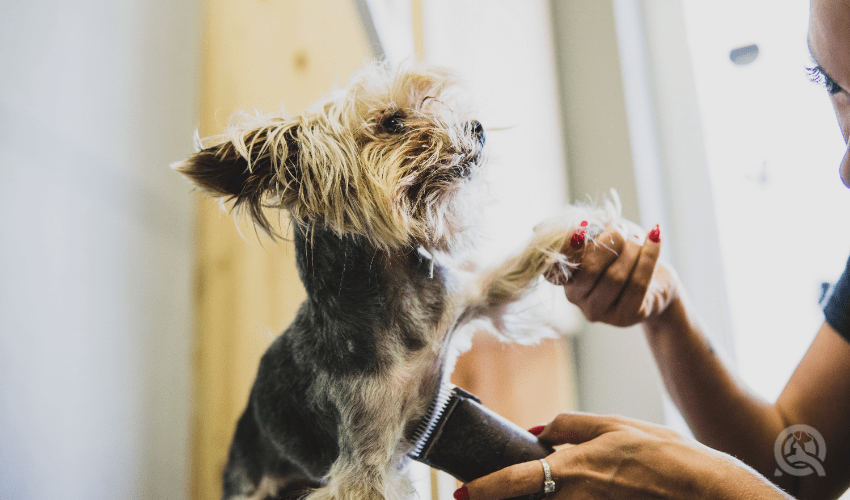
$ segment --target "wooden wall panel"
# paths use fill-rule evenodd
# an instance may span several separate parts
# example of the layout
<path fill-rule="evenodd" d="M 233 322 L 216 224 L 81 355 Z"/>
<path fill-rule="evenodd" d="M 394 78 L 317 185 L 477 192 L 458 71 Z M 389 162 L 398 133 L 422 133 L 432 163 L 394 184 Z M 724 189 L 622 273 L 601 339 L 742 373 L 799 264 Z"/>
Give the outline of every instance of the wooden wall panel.
<path fill-rule="evenodd" d="M 221 476 L 235 423 L 244 408 L 260 356 L 280 330 L 290 321 L 304 294 L 294 266 L 294 256 L 290 242 L 272 243 L 266 238 L 257 238 L 252 228 L 241 223 L 242 239 L 232 217 L 222 211 L 214 201 L 199 196 L 196 277 L 196 322 L 193 448 L 193 499 L 202 500 L 220 498 Z M 205 14 L 200 134 L 207 135 L 222 133 L 233 110 L 255 108 L 264 112 L 277 112 L 283 104 L 289 112 L 297 112 L 335 87 L 342 86 L 370 54 L 353 2 L 330 0 L 210 0 Z"/>
<path fill-rule="evenodd" d="M 559 413 L 576 409 L 575 381 L 570 344 L 566 339 L 550 339 L 533 346 L 523 346 L 503 343 L 491 335 L 480 333 L 475 336 L 472 349 L 460 357 L 452 377 L 452 382 L 480 397 L 484 405 L 526 429 L 548 422 Z"/>

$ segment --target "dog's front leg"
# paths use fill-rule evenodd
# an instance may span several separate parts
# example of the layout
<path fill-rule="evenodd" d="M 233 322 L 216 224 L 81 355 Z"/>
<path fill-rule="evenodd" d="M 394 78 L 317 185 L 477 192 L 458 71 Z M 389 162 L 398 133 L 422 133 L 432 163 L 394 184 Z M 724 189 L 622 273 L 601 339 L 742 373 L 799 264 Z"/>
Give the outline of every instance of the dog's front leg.
<path fill-rule="evenodd" d="M 567 276 L 579 265 L 561 252 L 564 246 L 576 232 L 581 232 L 583 237 L 590 241 L 609 226 L 617 226 L 613 223 L 619 219 L 619 205 L 608 204 L 603 208 L 581 207 L 570 207 L 561 215 L 537 225 L 532 237 L 521 250 L 500 263 L 486 270 L 474 279 L 466 290 L 463 310 L 458 323 L 464 323 L 480 318 L 490 319 L 497 333 L 511 337 L 502 319 L 508 314 L 508 306 L 520 301 L 527 296 L 544 272 L 556 265 L 561 267 L 561 271 Z"/>
<path fill-rule="evenodd" d="M 525 245 L 520 252 L 514 254 L 505 260 L 486 270 L 474 279 L 467 290 L 465 312 L 469 319 L 482 316 L 495 317 L 503 315 L 507 306 L 522 299 L 531 291 L 543 272 L 560 261 L 565 267 L 573 265 L 559 253 L 563 243 L 575 228 L 565 227 L 549 227 L 545 232 L 539 231 Z"/>
<path fill-rule="evenodd" d="M 408 478 L 401 473 L 400 467 L 405 459 L 404 425 L 413 415 L 400 379 L 404 375 L 400 376 L 384 376 L 337 383 L 331 388 L 332 398 L 336 400 L 340 415 L 338 440 L 339 446 L 339 455 L 326 476 L 326 486 L 312 492 L 306 500 L 408 500 L 413 495 L 413 488 Z"/>

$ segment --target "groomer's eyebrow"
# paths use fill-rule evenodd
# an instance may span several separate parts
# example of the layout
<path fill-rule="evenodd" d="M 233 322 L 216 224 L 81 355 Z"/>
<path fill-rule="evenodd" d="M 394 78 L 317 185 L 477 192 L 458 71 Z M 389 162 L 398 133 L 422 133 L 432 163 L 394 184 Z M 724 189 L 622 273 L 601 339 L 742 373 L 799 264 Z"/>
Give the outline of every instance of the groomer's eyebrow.
<path fill-rule="evenodd" d="M 825 72 L 822 71 L 822 68 L 820 64 L 814 54 L 814 52 L 812 48 L 810 40 L 807 39 L 807 46 L 810 56 L 812 60 L 815 64 L 821 71 L 824 75 L 828 77 Z"/>

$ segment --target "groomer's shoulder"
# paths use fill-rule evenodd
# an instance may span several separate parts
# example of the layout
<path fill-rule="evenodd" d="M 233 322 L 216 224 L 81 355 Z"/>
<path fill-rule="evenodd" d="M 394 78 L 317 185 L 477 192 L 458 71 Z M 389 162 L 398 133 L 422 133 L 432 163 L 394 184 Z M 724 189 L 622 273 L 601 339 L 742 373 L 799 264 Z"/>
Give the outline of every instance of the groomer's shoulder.
<path fill-rule="evenodd" d="M 845 270 L 835 287 L 824 309 L 825 320 L 805 355 L 795 370 L 775 404 L 786 425 L 803 424 L 817 432 L 812 434 L 828 447 L 829 455 L 820 457 L 822 468 L 818 473 L 799 478 L 795 484 L 797 496 L 805 498 L 836 498 L 850 486 L 850 470 L 845 465 L 850 462 L 850 435 L 847 431 L 847 424 L 850 420 L 850 260 Z"/>
<path fill-rule="evenodd" d="M 825 319 L 832 329 L 850 343 L 850 259 L 849 257 L 844 271 L 837 283 L 833 287 L 830 296 L 824 309 Z"/>

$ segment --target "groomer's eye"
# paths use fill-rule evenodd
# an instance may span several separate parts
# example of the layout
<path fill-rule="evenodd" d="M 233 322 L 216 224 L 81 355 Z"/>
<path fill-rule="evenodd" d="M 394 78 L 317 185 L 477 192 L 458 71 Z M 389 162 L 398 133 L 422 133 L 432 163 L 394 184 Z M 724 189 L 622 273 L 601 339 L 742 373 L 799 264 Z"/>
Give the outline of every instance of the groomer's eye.
<path fill-rule="evenodd" d="M 392 133 L 396 133 L 401 132 L 404 128 L 403 119 L 403 115 L 399 111 L 389 116 L 384 119 L 381 124 L 382 128 L 387 132 Z"/>
<path fill-rule="evenodd" d="M 808 78 L 813 82 L 824 86 L 830 95 L 840 92 L 842 88 L 824 72 L 820 66 L 815 66 L 813 67 L 807 67 Z"/>

